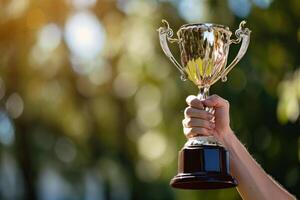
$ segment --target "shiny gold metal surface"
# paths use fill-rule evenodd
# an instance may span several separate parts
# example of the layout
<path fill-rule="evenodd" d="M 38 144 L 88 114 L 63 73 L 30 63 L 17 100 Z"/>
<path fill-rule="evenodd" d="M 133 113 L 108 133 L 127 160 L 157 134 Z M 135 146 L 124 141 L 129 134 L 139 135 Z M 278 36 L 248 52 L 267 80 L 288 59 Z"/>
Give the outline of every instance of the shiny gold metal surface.
<path fill-rule="evenodd" d="M 237 39 L 232 40 L 231 37 L 232 33 L 228 27 L 222 25 L 206 23 L 200 24 L 187 24 L 182 26 L 177 33 L 178 38 L 172 38 L 173 32 L 167 21 L 163 20 L 165 26 L 158 29 L 159 33 L 161 46 L 165 53 L 180 71 L 183 78 L 187 78 L 200 88 L 206 87 L 207 88 L 221 78 L 224 82 L 228 73 L 238 61 L 242 58 L 246 51 L 250 40 L 250 30 L 244 27 L 246 21 L 242 21 L 239 28 L 236 32 Z M 242 40 L 242 44 L 238 54 L 231 64 L 226 69 L 227 60 L 230 44 L 234 43 L 238 43 Z M 181 66 L 176 60 L 168 48 L 167 41 L 173 42 L 177 42 L 179 46 L 181 58 Z"/>
<path fill-rule="evenodd" d="M 229 48 L 231 32 L 227 29 L 213 24 L 192 24 L 190 25 L 186 25 L 181 27 L 177 33 L 179 40 L 179 44 L 181 55 L 181 59 L 182 65 L 188 77 L 192 82 L 198 86 L 202 87 L 211 85 L 216 78 L 220 76 L 226 65 Z"/>

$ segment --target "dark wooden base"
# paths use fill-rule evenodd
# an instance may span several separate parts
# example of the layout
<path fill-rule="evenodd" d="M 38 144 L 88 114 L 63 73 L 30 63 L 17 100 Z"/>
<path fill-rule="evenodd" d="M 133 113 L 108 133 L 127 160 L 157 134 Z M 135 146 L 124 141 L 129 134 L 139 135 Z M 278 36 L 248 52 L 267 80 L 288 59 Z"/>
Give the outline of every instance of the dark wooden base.
<path fill-rule="evenodd" d="M 186 189 L 217 189 L 228 188 L 237 186 L 236 180 L 230 175 L 229 170 L 229 155 L 227 151 L 221 146 L 201 145 L 199 146 L 191 146 L 185 147 L 179 152 L 178 173 L 175 177 L 171 180 L 170 185 L 175 188 Z"/>

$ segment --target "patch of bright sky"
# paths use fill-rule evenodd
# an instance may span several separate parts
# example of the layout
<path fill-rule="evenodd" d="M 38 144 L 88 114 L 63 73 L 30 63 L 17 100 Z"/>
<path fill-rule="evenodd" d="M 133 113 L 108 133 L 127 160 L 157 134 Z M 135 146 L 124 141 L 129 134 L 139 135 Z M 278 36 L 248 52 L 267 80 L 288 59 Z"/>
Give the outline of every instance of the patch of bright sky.
<path fill-rule="evenodd" d="M 247 17 L 250 13 L 252 7 L 252 3 L 248 0 L 229 0 L 228 3 L 229 7 L 233 13 L 237 16 L 241 18 Z"/>
<path fill-rule="evenodd" d="M 14 127 L 11 120 L 9 119 L 8 115 L 4 112 L 0 112 L 0 142 L 5 145 L 9 145 L 13 144 L 15 136 L 14 129 Z"/>
<path fill-rule="evenodd" d="M 127 14 L 131 14 L 137 12 L 143 11 L 144 12 L 145 7 L 146 9 L 150 7 L 155 8 L 157 6 L 157 2 L 155 1 L 145 1 L 127 0 L 118 0 L 117 2 L 117 6 L 119 9 Z"/>
<path fill-rule="evenodd" d="M 205 0 L 182 0 L 177 2 L 176 3 L 177 7 L 180 15 L 188 22 L 198 22 L 205 21 L 205 18 L 206 20 L 208 14 L 207 12 L 208 10 L 207 5 L 207 1 Z"/>
<path fill-rule="evenodd" d="M 254 4 L 261 8 L 265 9 L 269 7 L 273 1 L 274 0 L 252 0 Z"/>
<path fill-rule="evenodd" d="M 65 32 L 64 34 L 66 42 L 72 54 L 77 57 L 84 60 L 90 60 L 94 58 L 99 55 L 104 46 L 105 42 L 105 36 L 106 36 L 104 28 L 98 19 L 95 15 L 88 11 L 82 11 L 76 13 L 69 18 L 66 23 L 65 28 Z"/>

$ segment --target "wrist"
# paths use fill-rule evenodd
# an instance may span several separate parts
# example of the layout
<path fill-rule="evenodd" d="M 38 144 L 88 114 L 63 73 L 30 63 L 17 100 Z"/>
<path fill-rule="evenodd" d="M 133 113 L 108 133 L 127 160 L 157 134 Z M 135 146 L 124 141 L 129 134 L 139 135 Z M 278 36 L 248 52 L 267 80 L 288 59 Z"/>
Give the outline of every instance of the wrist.
<path fill-rule="evenodd" d="M 221 135 L 220 142 L 228 149 L 232 148 L 234 144 L 235 135 L 231 128 L 229 127 L 228 129 L 224 130 L 224 131 Z"/>

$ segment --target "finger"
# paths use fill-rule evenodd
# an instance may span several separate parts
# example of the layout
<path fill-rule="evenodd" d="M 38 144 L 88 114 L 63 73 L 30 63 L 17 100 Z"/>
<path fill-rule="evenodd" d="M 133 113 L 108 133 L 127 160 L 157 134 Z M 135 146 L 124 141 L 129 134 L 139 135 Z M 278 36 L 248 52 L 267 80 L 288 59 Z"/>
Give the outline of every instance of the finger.
<path fill-rule="evenodd" d="M 222 107 L 229 107 L 229 102 L 226 100 L 217 95 L 213 95 L 211 96 L 210 96 L 206 99 L 202 101 L 203 104 L 208 107 L 217 107 L 215 108 Z"/>
<path fill-rule="evenodd" d="M 185 118 L 182 122 L 183 126 L 186 128 L 200 127 L 210 129 L 216 128 L 215 127 L 214 123 L 210 122 L 210 121 L 197 118 Z"/>
<path fill-rule="evenodd" d="M 184 128 L 184 133 L 187 138 L 189 138 L 199 136 L 209 136 L 213 134 L 211 133 L 213 132 L 209 131 L 209 129 L 197 127 L 192 127 L 194 128 Z"/>
<path fill-rule="evenodd" d="M 214 115 L 204 110 L 202 110 L 190 107 L 187 107 L 184 112 L 186 118 L 197 118 L 209 120 L 213 119 Z"/>
<path fill-rule="evenodd" d="M 202 101 L 199 100 L 196 96 L 192 95 L 191 95 L 187 97 L 186 100 L 187 104 L 192 107 L 201 109 L 205 109 L 204 108 Z"/>

